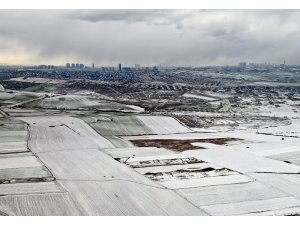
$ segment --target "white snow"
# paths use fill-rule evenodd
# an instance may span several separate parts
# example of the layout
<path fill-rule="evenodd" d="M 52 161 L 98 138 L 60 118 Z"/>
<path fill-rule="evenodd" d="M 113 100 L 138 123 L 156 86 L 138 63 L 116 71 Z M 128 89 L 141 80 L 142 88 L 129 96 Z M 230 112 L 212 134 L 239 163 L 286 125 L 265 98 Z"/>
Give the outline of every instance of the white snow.
<path fill-rule="evenodd" d="M 253 181 L 254 180 L 249 177 L 244 175 L 238 174 L 233 174 L 235 175 L 220 176 L 212 177 L 208 177 L 197 179 L 176 180 L 160 182 L 160 184 L 161 184 L 166 187 L 172 189 L 180 189 L 198 187 L 204 187 L 209 186 L 234 184 L 245 183 Z"/>
<path fill-rule="evenodd" d="M 282 173 L 300 173 L 300 167 L 275 160 L 270 159 L 261 157 L 250 153 L 233 150 L 227 151 L 223 149 L 218 148 L 213 150 L 209 149 L 197 150 L 189 151 L 185 151 L 184 154 L 198 159 L 228 168 L 236 171 L 243 172 L 253 173 L 257 172 Z"/>
<path fill-rule="evenodd" d="M 163 134 L 180 133 L 184 133 L 191 132 L 191 130 L 183 125 L 173 118 L 172 117 L 156 116 L 138 116 L 139 121 L 140 120 L 156 134 Z"/>
<path fill-rule="evenodd" d="M 211 101 L 216 100 L 215 98 L 202 95 L 190 94 L 186 93 L 182 96 L 184 97 L 191 98 L 195 98 L 204 100 Z"/>

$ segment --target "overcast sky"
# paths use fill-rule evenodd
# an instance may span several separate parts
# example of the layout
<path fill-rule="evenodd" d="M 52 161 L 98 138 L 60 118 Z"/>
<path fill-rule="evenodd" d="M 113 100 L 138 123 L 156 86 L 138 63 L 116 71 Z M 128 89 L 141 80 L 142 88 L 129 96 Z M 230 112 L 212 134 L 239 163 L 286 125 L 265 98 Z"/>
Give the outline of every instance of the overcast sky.
<path fill-rule="evenodd" d="M 173 65 L 192 66 L 215 65 L 236 65 L 239 61 L 281 63 L 286 60 L 287 64 L 300 64 L 300 10 L 0 10 L 0 63 L 17 64 L 51 64 L 62 65 L 68 62 L 78 62 L 90 65 L 94 63 L 99 66 L 114 66 L 120 63 L 130 66 L 136 64 L 143 66 L 152 65 Z"/>

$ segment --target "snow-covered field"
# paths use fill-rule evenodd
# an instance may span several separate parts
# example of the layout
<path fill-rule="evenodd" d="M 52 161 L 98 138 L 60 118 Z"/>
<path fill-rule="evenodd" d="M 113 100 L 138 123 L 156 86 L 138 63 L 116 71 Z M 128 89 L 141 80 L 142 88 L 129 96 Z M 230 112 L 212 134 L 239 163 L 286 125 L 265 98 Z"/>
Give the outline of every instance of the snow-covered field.
<path fill-rule="evenodd" d="M 10 106 L 33 100 L 38 98 L 44 95 L 43 93 L 36 93 L 21 91 L 8 91 L 6 92 L 0 92 L 0 98 L 1 106 Z"/>
<path fill-rule="evenodd" d="M 283 136 L 300 138 L 300 119 L 292 119 L 291 122 L 291 124 L 283 126 L 271 126 L 264 128 L 258 130 L 259 133 L 274 135 Z"/>
<path fill-rule="evenodd" d="M 300 208 L 300 193 L 293 183 L 300 182 L 298 178 L 291 177 L 283 183 L 273 178 L 275 174 L 288 174 L 296 176 L 300 173 L 300 167 L 273 158 L 281 154 L 296 153 L 299 139 L 288 137 L 283 140 L 277 136 L 258 134 L 254 131 L 234 132 L 202 133 L 193 132 L 171 117 L 145 116 L 117 116 L 99 115 L 99 117 L 85 117 L 87 123 L 78 118 L 66 116 L 38 116 L 17 118 L 28 124 L 29 138 L 29 150 L 36 154 L 39 160 L 29 152 L 14 158 L 0 158 L 0 178 L 8 170 L 21 167 L 23 177 L 34 174 L 37 178 L 50 176 L 43 166 L 47 166 L 57 181 L 38 182 L 19 184 L 0 184 L 0 200 L 1 213 L 12 215 L 208 215 L 247 215 L 265 213 L 282 215 L 280 214 L 298 213 Z M 148 147 L 136 147 L 128 140 L 137 139 L 179 139 L 183 140 L 196 139 L 237 138 L 241 140 L 223 145 L 204 143 L 193 143 L 207 149 L 191 150 L 176 154 L 171 149 Z M 22 135 L 27 135 L 27 128 L 14 133 L 11 130 L 13 126 L 22 128 L 19 122 L 2 129 L 0 139 L 26 141 Z M 268 179 L 275 184 L 270 187 L 264 182 Z M 109 124 L 113 121 L 114 127 Z M 29 204 L 29 208 L 24 207 Z"/>
<path fill-rule="evenodd" d="M 190 94 L 186 93 L 182 96 L 184 97 L 191 98 L 195 98 L 208 101 L 212 101 L 216 100 L 215 98 L 207 96 L 202 95 Z"/>
<path fill-rule="evenodd" d="M 109 152 L 114 149 L 113 145 L 94 131 L 82 121 L 76 118 L 62 117 L 26 117 L 20 118 L 27 122 L 29 126 L 30 137 L 29 142 L 30 149 L 37 154 L 41 161 L 47 165 L 57 180 L 58 184 L 64 188 L 65 194 L 44 194 L 37 200 L 35 194 L 21 201 L 26 201 L 39 207 L 45 207 L 44 202 L 48 198 L 52 199 L 49 203 L 48 208 L 34 212 L 28 211 L 26 215 L 46 214 L 53 215 L 63 215 L 61 214 L 76 215 L 207 215 L 202 210 L 194 206 L 173 191 L 163 188 L 159 185 L 136 172 L 129 167 L 115 160 L 105 152 Z M 23 205 L 13 205 L 19 212 L 25 209 Z M 67 208 L 58 212 L 52 209 L 56 207 L 59 210 L 58 204 Z M 18 213 L 13 210 L 5 212 L 10 215 Z M 0 197 L 0 203 L 7 204 L 7 201 Z M 81 137 L 84 137 L 87 141 L 82 143 Z M 127 193 L 135 193 L 134 198 Z M 171 203 L 173 207 L 168 207 Z M 64 204 L 60 203 L 64 200 Z"/>
<path fill-rule="evenodd" d="M 12 78 L 9 80 L 21 82 L 39 83 L 44 84 L 42 83 L 53 84 L 59 84 L 67 82 L 65 80 L 57 79 L 40 78 L 36 77 L 25 77 L 27 78 L 22 77 L 18 77 L 16 78 Z"/>
<path fill-rule="evenodd" d="M 192 132 L 191 130 L 178 122 L 178 121 L 171 117 L 155 116 L 115 116 L 113 117 L 99 118 L 92 119 L 94 118 L 82 118 L 100 134 L 106 136 L 116 135 L 123 136 L 135 135 L 158 134 L 164 134 L 183 133 Z"/>
<path fill-rule="evenodd" d="M 279 107 L 277 107 L 273 105 L 268 105 L 259 107 L 259 111 L 256 113 L 261 116 L 285 117 L 293 119 L 300 119 L 300 108 L 292 105 L 284 104 L 280 104 Z"/>
<path fill-rule="evenodd" d="M 27 134 L 28 136 L 26 124 L 21 121 L 8 119 L 1 119 L 0 122 L 0 154 L 3 153 L 28 152 L 27 145 Z"/>
<path fill-rule="evenodd" d="M 76 118 L 55 116 L 53 117 L 29 117 L 23 118 L 24 121 L 30 124 L 29 127 L 30 136 L 29 141 L 29 148 L 34 150 L 36 152 L 61 151 L 79 149 L 94 149 L 113 148 L 114 146 L 106 139 L 98 134 L 86 124 L 82 121 Z"/>
<path fill-rule="evenodd" d="M 146 126 L 150 128 L 154 134 L 164 134 L 181 133 L 185 133 L 190 132 L 192 131 L 188 128 L 179 123 L 178 121 L 171 117 L 153 116 L 138 116 L 138 119 L 143 122 Z"/>
<path fill-rule="evenodd" d="M 300 214 L 300 143 L 298 103 L 289 100 L 285 103 L 266 104 L 263 100 L 260 105 L 250 106 L 257 100 L 249 95 L 240 101 L 249 108 L 233 108 L 229 105 L 227 111 L 181 112 L 148 113 L 148 109 L 115 102 L 111 99 L 91 91 L 80 91 L 65 95 L 38 93 L 40 94 L 28 94 L 24 92 L 0 92 L 0 99 L 2 103 L 0 123 L 0 215 L 7 215 L 283 215 Z M 198 125 L 191 129 L 182 122 L 181 117 L 177 120 L 174 115 L 186 115 L 199 117 L 201 121 L 208 120 L 207 127 Z M 223 95 L 216 92 L 208 91 L 201 96 L 203 100 L 212 101 L 221 98 L 229 104 L 231 94 Z M 151 141 L 162 145 L 137 145 L 142 141 Z M 192 148 L 185 149 L 175 148 L 185 144 Z M 169 140 L 174 146 L 166 144 Z M 197 92 L 189 94 L 198 96 Z M 9 103 L 15 106 L 8 108 Z"/>
<path fill-rule="evenodd" d="M 74 95 L 64 95 L 62 96 L 56 96 L 40 100 L 41 101 L 31 103 L 27 106 L 32 106 L 36 107 L 54 109 L 77 109 L 83 107 L 89 107 L 98 105 L 101 104 L 97 101 L 84 96 Z"/>
<path fill-rule="evenodd" d="M 29 102 L 25 104 L 26 107 L 31 108 L 51 109 L 66 110 L 80 110 L 78 109 L 85 110 L 91 109 L 102 111 L 114 111 L 137 112 L 143 112 L 143 108 L 137 106 L 131 105 L 125 105 L 115 102 L 105 100 L 101 99 L 101 96 L 93 95 L 88 94 L 84 95 L 82 93 L 75 95 L 76 94 L 60 95 L 50 95 L 45 98 Z"/>

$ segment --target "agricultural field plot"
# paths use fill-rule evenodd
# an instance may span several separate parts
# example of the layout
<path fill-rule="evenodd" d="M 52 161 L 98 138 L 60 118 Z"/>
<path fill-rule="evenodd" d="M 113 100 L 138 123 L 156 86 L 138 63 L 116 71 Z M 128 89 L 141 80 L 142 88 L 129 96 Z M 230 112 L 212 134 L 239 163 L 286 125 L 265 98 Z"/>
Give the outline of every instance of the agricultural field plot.
<path fill-rule="evenodd" d="M 108 136 L 134 135 L 151 134 L 152 132 L 150 129 L 135 116 L 121 116 L 109 117 L 110 116 L 103 118 L 104 117 L 96 118 L 83 118 L 84 122 L 85 121 L 101 135 Z"/>
<path fill-rule="evenodd" d="M 299 213 L 300 201 L 300 200 L 297 199 L 293 197 L 282 197 L 278 198 L 275 198 L 263 200 L 248 201 L 221 205 L 217 205 L 205 206 L 201 207 L 209 213 L 213 215 L 250 215 L 253 213 L 257 213 L 269 211 L 269 213 L 272 213 L 272 211 L 285 210 L 285 209 L 298 208 L 297 213 Z"/>
<path fill-rule="evenodd" d="M 44 84 L 44 83 L 51 84 L 61 84 L 66 82 L 65 80 L 59 79 L 50 79 L 46 78 L 30 77 L 19 77 L 15 78 L 12 78 L 9 80 L 21 82 L 35 83 L 39 83 Z"/>
<path fill-rule="evenodd" d="M 44 95 L 41 93 L 37 93 L 21 91 L 7 91 L 5 92 L 0 92 L 0 106 L 11 106 L 36 99 Z"/>
<path fill-rule="evenodd" d="M 106 136 L 128 136 L 135 135 L 158 134 L 164 134 L 183 133 L 192 132 L 191 130 L 178 122 L 178 121 L 171 117 L 157 116 L 106 116 L 108 117 L 90 118 L 92 117 L 81 118 L 85 121 L 92 127 L 101 135 Z"/>
<path fill-rule="evenodd" d="M 151 147 L 164 148 L 175 151 L 179 152 L 183 152 L 189 150 L 204 149 L 208 146 L 215 146 L 219 147 L 226 146 L 239 145 L 242 143 L 248 143 L 244 139 L 232 137 L 228 137 L 225 133 L 198 133 L 193 133 L 174 134 L 158 135 L 154 135 L 132 136 L 123 136 L 122 138 L 133 143 L 136 147 Z"/>
<path fill-rule="evenodd" d="M 157 216 L 176 215 L 187 216 L 185 215 L 196 216 L 202 216 L 207 215 L 204 211 L 195 206 L 173 191 L 160 187 L 156 187 L 140 183 L 130 182 L 123 180 L 114 180 L 116 181 L 104 182 L 87 181 L 85 182 L 63 181 L 60 182 L 70 193 L 84 211 L 85 215 L 102 216 L 123 216 L 127 215 L 132 216 L 148 216 L 153 215 Z"/>
<path fill-rule="evenodd" d="M 255 155 L 251 153 L 247 153 L 246 151 L 241 151 L 233 150 L 227 151 L 217 148 L 212 151 L 211 149 L 196 150 L 190 151 L 185 151 L 184 154 L 202 160 L 224 166 L 233 170 L 239 171 L 245 173 L 255 173 L 259 172 L 270 173 L 291 173 L 296 174 L 300 173 L 300 167 L 287 163 Z"/>
<path fill-rule="evenodd" d="M 82 95 L 69 94 L 67 95 L 52 96 L 25 104 L 24 103 L 24 107 L 31 108 L 51 109 L 68 110 L 88 110 L 107 111 L 111 111 L 140 112 L 141 108 L 133 106 L 125 105 L 115 102 L 103 100 L 87 95 L 88 96 Z"/>
<path fill-rule="evenodd" d="M 103 136 L 112 143 L 115 148 L 130 148 L 135 146 L 129 141 L 117 136 Z"/>
<path fill-rule="evenodd" d="M 295 152 L 300 150 L 300 140 L 299 138 L 268 135 L 261 134 L 255 131 L 248 130 L 244 131 L 236 131 L 224 132 L 208 133 L 204 133 L 197 138 L 205 138 L 205 134 L 209 138 L 227 138 L 240 139 L 240 141 L 234 141 L 224 145 L 211 145 L 211 147 L 205 146 L 211 149 L 223 149 L 228 151 L 233 150 L 250 153 L 260 156 L 269 156 L 284 153 Z M 141 137 L 131 137 L 125 138 L 124 139 L 129 139 L 138 140 L 143 138 Z M 145 136 L 146 138 L 155 139 L 155 136 Z M 199 147 L 205 143 L 199 143 Z M 164 136 L 159 136 L 160 140 Z M 168 138 L 167 134 L 164 138 Z M 195 140 L 197 137 L 195 134 Z M 176 138 L 176 136 L 173 137 Z"/>
<path fill-rule="evenodd" d="M 287 137 L 291 137 L 300 138 L 300 120 L 298 119 L 292 119 L 290 124 L 283 126 L 270 126 L 266 128 L 259 129 L 258 132 L 258 133 L 270 135 L 280 136 Z"/>
<path fill-rule="evenodd" d="M 49 181 L 47 182 L 35 182 L 21 183 L 1 184 L 0 187 L 0 195 L 3 196 L 21 195 L 30 194 L 35 194 L 56 193 L 62 193 L 66 191 L 55 181 Z"/>
<path fill-rule="evenodd" d="M 203 94 L 219 99 L 222 99 L 231 98 L 235 96 L 231 93 L 226 92 L 222 91 L 224 92 L 212 91 L 204 91 Z"/>
<path fill-rule="evenodd" d="M 11 154 L 0 153 L 0 189 L 1 191 L 1 184 L 19 183 L 34 182 L 39 182 L 50 181 L 55 180 L 49 170 L 45 167 L 43 163 L 36 158 L 31 152 L 26 153 L 17 153 Z M 0 196 L 2 194 L 0 191 Z"/>
<path fill-rule="evenodd" d="M 97 149 L 82 149 L 82 150 L 45 152 L 41 153 L 38 153 L 38 155 L 43 162 L 50 168 L 57 180 L 66 180 L 83 181 L 81 182 L 92 180 L 97 181 L 122 180 L 137 182 L 147 183 L 147 179 L 137 173 L 135 174 L 131 169 L 124 165 L 118 162 L 111 157 Z"/>
<path fill-rule="evenodd" d="M 124 164 L 115 160 L 103 151 L 109 151 L 114 149 L 113 145 L 105 146 L 108 141 L 100 136 L 82 121 L 76 118 L 62 117 L 54 117 L 27 117 L 21 119 L 29 123 L 29 128 L 34 127 L 43 127 L 43 132 L 33 129 L 29 129 L 30 134 L 29 145 L 31 150 L 36 153 L 42 162 L 46 164 L 55 177 L 58 184 L 62 186 L 65 194 L 55 195 L 51 193 L 43 194 L 40 199 L 30 198 L 25 201 L 43 201 L 35 204 L 43 204 L 44 198 L 54 198 L 49 207 L 54 206 L 60 202 L 62 197 L 66 196 L 66 201 L 64 204 L 67 209 L 59 213 L 56 211 L 45 211 L 50 214 L 87 215 L 206 215 L 202 210 L 194 206 L 179 195 L 172 191 L 168 190 L 143 176 Z M 83 136 L 87 139 L 93 137 L 94 144 L 79 148 L 70 142 L 77 142 L 71 137 L 69 141 L 67 136 L 71 136 L 72 132 Z M 68 133 L 61 138 L 67 140 L 60 149 L 50 149 L 63 133 Z M 52 134 L 52 129 L 63 124 L 69 127 L 69 131 L 63 130 L 60 134 L 58 130 Z M 68 196 L 72 196 L 75 202 L 71 202 Z M 37 211 L 37 213 L 43 215 L 44 211 Z M 130 192 L 136 195 L 125 195 Z M 48 141 L 44 142 L 46 136 Z M 24 210 L 23 205 L 19 206 Z"/>
<path fill-rule="evenodd" d="M 208 139 L 189 139 L 185 140 L 181 139 L 150 139 L 152 140 L 147 139 L 131 140 L 131 142 L 140 147 L 155 147 L 160 148 L 162 147 L 176 151 L 181 152 L 188 150 L 199 149 L 203 149 L 207 144 L 214 145 L 226 145 L 230 142 L 236 141 L 240 141 L 240 139 L 230 138 L 215 138 L 211 139 L 207 138 Z"/>
<path fill-rule="evenodd" d="M 140 120 L 148 127 L 152 130 L 154 134 L 165 134 L 180 133 L 184 133 L 193 132 L 187 127 L 186 127 L 178 121 L 175 119 L 171 117 L 155 116 L 138 116 L 139 121 Z"/>
<path fill-rule="evenodd" d="M 119 161 L 134 169 L 146 177 L 170 189 L 189 188 L 193 187 L 217 185 L 223 184 L 242 183 L 254 181 L 249 177 L 241 174 L 235 171 L 208 163 L 198 159 L 179 154 L 171 154 L 167 155 L 161 155 L 126 158 L 121 158 Z"/>
<path fill-rule="evenodd" d="M 300 164 L 300 139 L 292 137 L 286 137 L 270 135 L 266 135 L 257 133 L 244 132 L 238 132 L 234 131 L 236 132 L 216 133 L 221 137 L 226 134 L 230 138 L 244 139 L 242 141 L 234 142 L 230 142 L 226 145 L 218 145 L 206 143 L 192 143 L 202 149 L 203 148 L 209 149 L 212 151 L 219 150 L 228 152 L 229 155 L 237 151 L 245 155 L 249 154 L 254 155 L 268 159 L 272 159 L 276 161 L 280 161 L 286 164 L 292 164 L 299 166 Z"/>
<path fill-rule="evenodd" d="M 155 135 L 151 135 L 133 136 L 135 135 L 129 136 L 122 136 L 122 139 L 127 140 L 138 140 L 142 139 L 146 140 L 161 139 L 161 140 L 166 139 L 186 140 L 197 139 L 211 139 L 224 138 L 229 137 L 225 134 L 227 133 L 204 133 L 192 132 L 194 133 L 190 133 L 172 134 Z"/>
<path fill-rule="evenodd" d="M 201 95 L 195 94 L 186 93 L 182 96 L 188 98 L 193 98 L 200 99 L 206 101 L 213 101 L 218 99 L 208 96 Z"/>
<path fill-rule="evenodd" d="M 62 113 L 58 110 L 54 110 L 48 111 L 41 109 L 29 109 L 18 107 L 13 107 L 8 108 L 2 108 L 2 111 L 5 112 L 6 115 L 12 117 L 27 117 L 40 116 L 53 115 L 57 114 L 61 114 Z"/>
<path fill-rule="evenodd" d="M 95 106 L 100 104 L 97 100 L 91 99 L 83 96 L 71 95 L 63 95 L 61 96 L 57 96 L 51 97 L 32 103 L 26 105 L 26 107 L 33 107 L 49 109 L 76 109 L 84 107 L 88 107 Z"/>
<path fill-rule="evenodd" d="M 25 152 L 29 151 L 27 148 L 27 128 L 26 124 L 21 121 L 15 120 L 17 119 L 0 118 L 0 154 L 8 153 Z"/>
<path fill-rule="evenodd" d="M 273 135 L 266 135 L 258 133 L 252 133 L 246 132 L 244 133 L 232 132 L 226 134 L 230 137 L 239 138 L 244 138 L 248 140 L 248 142 L 243 142 L 238 145 L 233 145 L 223 146 L 223 150 L 230 151 L 234 150 L 243 153 L 249 153 L 258 156 L 272 159 L 281 161 L 287 163 L 296 164 L 294 165 L 299 165 L 300 142 L 300 138 L 289 137 L 285 137 Z M 214 145 L 216 146 L 205 146 L 209 149 L 219 149 L 221 150 L 220 146 Z"/>
<path fill-rule="evenodd" d="M 292 215 L 300 212 L 299 204 L 299 200 L 285 192 L 286 191 L 267 185 L 262 184 L 259 182 L 256 181 L 252 182 L 240 184 L 220 185 L 216 186 L 202 187 L 183 189 L 177 191 L 196 205 L 212 215 L 250 215 L 254 213 L 261 214 L 267 213 L 271 215 Z"/>
<path fill-rule="evenodd" d="M 299 113 L 300 109 L 299 105 L 286 104 L 281 103 L 276 106 L 272 105 L 259 106 L 257 109 L 258 109 L 257 114 L 261 115 L 262 116 L 270 116 L 283 117 L 287 117 L 291 119 L 296 118 L 294 119 L 299 119 Z"/>
<path fill-rule="evenodd" d="M 274 187 L 286 193 L 299 199 L 300 197 L 300 191 L 299 187 L 300 183 L 300 178 L 299 174 L 285 174 L 267 173 L 269 174 L 263 173 L 255 173 L 250 175 L 259 182 L 269 187 Z"/>
<path fill-rule="evenodd" d="M 23 122 L 14 118 L 2 118 L 0 121 L 0 197 L 0 215 L 21 215 L 17 205 L 13 201 L 18 201 L 18 197 L 14 198 L 15 195 L 31 194 L 56 193 L 61 192 L 57 185 L 53 182 L 54 178 L 51 173 L 46 167 L 30 150 L 27 146 L 28 132 L 26 123 Z M 11 203 L 6 202 L 7 199 L 14 199 Z M 28 213 L 25 211 L 24 215 Z"/>
<path fill-rule="evenodd" d="M 0 169 L 0 183 L 5 183 L 26 182 L 34 182 L 51 181 L 54 179 L 51 174 L 45 166 L 39 165 L 29 167 L 25 167 L 24 168 L 22 164 L 18 165 L 15 165 L 16 168 L 8 168 Z M 28 160 L 28 158 L 17 157 L 23 160 Z M 7 160 L 11 164 L 13 160 Z M 14 161 L 20 162 L 18 160 L 14 160 Z M 1 160 L 1 162 L 3 161 L 5 160 Z"/>
<path fill-rule="evenodd" d="M 48 193 L 46 194 L 19 195 L 5 196 L 0 197 L 0 213 L 4 215 L 17 216 L 66 216 L 84 215 L 77 207 L 72 199 L 69 194 L 63 193 Z"/>
<path fill-rule="evenodd" d="M 283 161 L 287 163 L 290 163 L 300 166 L 300 151 L 298 147 L 297 151 L 286 152 L 284 153 L 273 155 L 268 156 L 269 158 L 278 160 Z"/>
<path fill-rule="evenodd" d="M 32 151 L 37 152 L 49 152 L 53 151 L 78 150 L 93 149 L 114 148 L 113 144 L 103 137 L 99 135 L 89 126 L 79 119 L 65 116 L 53 116 L 49 117 L 25 117 L 21 119 L 28 123 L 29 123 L 29 130 L 30 134 L 29 143 L 29 147 Z"/>
<path fill-rule="evenodd" d="M 186 125 L 190 127 L 195 131 L 204 132 L 215 132 L 244 130 L 253 131 L 270 126 L 283 126 L 288 125 L 292 122 L 286 117 L 262 116 L 258 114 L 251 114 L 247 111 L 248 112 L 235 112 L 234 114 L 215 112 L 176 112 L 172 113 L 172 115 Z"/>

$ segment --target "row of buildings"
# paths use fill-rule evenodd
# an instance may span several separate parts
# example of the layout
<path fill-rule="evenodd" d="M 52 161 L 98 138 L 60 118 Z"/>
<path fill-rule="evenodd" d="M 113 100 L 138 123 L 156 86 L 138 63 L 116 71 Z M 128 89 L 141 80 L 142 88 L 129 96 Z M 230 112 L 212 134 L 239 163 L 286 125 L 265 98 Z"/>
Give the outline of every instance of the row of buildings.
<path fill-rule="evenodd" d="M 80 69 L 89 68 L 84 65 L 85 64 L 74 63 L 66 63 L 66 68 L 71 69 Z M 115 67 L 102 67 L 101 66 L 102 70 L 109 71 L 115 71 Z M 120 71 L 122 70 L 122 66 L 120 63 L 118 66 L 118 70 Z M 94 65 L 93 63 L 91 69 L 96 69 L 95 67 L 95 63 Z"/>
<path fill-rule="evenodd" d="M 75 63 L 77 64 L 73 63 L 66 63 L 66 68 L 80 69 L 84 69 L 85 67 L 85 65 L 83 64 Z"/>
<path fill-rule="evenodd" d="M 66 63 L 66 68 L 71 69 L 82 69 L 86 68 L 91 69 L 100 69 L 104 71 L 114 71 L 131 70 L 133 69 L 138 70 L 143 69 L 139 64 L 135 64 L 135 66 L 131 68 L 132 67 L 124 67 L 123 69 L 121 64 L 118 64 L 118 67 L 95 67 L 95 64 L 92 64 L 92 67 L 88 67 L 83 64 L 75 63 Z"/>

